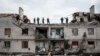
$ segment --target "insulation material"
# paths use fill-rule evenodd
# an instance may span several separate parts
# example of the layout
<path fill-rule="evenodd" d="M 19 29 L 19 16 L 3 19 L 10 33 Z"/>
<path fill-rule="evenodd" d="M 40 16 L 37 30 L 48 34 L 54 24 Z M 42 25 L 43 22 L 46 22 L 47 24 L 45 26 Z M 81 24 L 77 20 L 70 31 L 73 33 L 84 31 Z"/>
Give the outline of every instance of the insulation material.
<path fill-rule="evenodd" d="M 51 37 L 54 38 L 58 38 L 56 39 L 63 37 L 64 33 L 63 29 L 52 29 L 51 32 Z"/>
<path fill-rule="evenodd" d="M 78 48 L 78 41 L 73 41 L 72 44 L 72 48 Z"/>

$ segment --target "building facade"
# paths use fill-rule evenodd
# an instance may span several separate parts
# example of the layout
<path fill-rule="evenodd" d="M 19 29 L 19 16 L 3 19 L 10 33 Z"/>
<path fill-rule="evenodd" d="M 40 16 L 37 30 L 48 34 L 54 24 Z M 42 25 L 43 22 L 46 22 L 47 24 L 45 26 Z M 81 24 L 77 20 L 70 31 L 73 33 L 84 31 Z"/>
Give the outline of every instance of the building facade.
<path fill-rule="evenodd" d="M 0 14 L 0 56 L 62 56 L 79 55 L 91 55 L 95 56 L 100 55 L 100 50 L 99 52 L 100 46 L 100 14 L 92 13 L 91 15 L 91 11 L 89 12 L 75 12 L 73 15 L 73 19 L 70 23 L 56 24 L 38 24 L 30 23 L 30 21 L 27 17 L 26 15 L 23 15 L 23 11 L 21 7 L 19 10 L 19 14 Z"/>

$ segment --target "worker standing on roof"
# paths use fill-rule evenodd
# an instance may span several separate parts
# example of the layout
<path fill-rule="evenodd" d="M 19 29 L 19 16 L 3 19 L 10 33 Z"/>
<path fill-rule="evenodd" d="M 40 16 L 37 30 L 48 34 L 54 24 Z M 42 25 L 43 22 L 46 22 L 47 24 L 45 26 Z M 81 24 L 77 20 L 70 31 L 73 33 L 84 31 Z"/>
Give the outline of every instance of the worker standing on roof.
<path fill-rule="evenodd" d="M 42 23 L 44 24 L 44 16 L 42 19 Z"/>
<path fill-rule="evenodd" d="M 49 18 L 47 18 L 47 24 L 50 24 Z"/>
<path fill-rule="evenodd" d="M 66 25 L 68 22 L 68 17 L 64 18 L 66 19 Z"/>
<path fill-rule="evenodd" d="M 37 24 L 39 24 L 39 22 L 40 18 L 38 16 L 37 18 Z"/>
<path fill-rule="evenodd" d="M 33 20 L 33 21 L 35 25 L 35 17 Z"/>
<path fill-rule="evenodd" d="M 61 17 L 61 24 L 63 24 L 63 17 Z"/>

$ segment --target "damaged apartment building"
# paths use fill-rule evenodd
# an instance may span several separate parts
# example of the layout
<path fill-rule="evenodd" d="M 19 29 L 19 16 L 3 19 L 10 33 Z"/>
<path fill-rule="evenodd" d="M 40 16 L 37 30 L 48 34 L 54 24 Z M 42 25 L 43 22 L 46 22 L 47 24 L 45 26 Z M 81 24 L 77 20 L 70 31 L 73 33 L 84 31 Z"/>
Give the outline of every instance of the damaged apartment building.
<path fill-rule="evenodd" d="M 87 56 L 91 55 L 96 56 L 100 55 L 100 14 L 94 12 L 94 5 L 90 7 L 90 12 L 77 12 L 73 13 L 73 18 L 71 22 L 69 23 L 50 24 L 38 24 L 30 23 L 30 21 L 26 15 L 23 15 L 23 10 L 20 6 L 19 9 L 19 14 L 0 14 L 0 56 L 64 56 L 79 55 L 83 55 Z"/>

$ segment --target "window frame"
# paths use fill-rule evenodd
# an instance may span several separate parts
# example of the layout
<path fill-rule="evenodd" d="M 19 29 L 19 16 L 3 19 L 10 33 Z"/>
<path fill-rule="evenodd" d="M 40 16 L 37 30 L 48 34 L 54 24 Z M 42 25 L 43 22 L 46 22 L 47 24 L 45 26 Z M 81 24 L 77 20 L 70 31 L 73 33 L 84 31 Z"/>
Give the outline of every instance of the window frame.
<path fill-rule="evenodd" d="M 29 29 L 27 28 L 23 28 L 22 31 L 22 35 L 28 35 L 29 33 Z M 27 31 L 28 32 L 25 31 L 26 29 Z M 26 33 L 25 34 L 25 32 L 26 32 Z"/>
<path fill-rule="evenodd" d="M 94 28 L 88 28 L 88 35 L 94 35 Z M 92 29 L 92 33 L 90 32 Z"/>
<path fill-rule="evenodd" d="M 28 42 L 29 41 L 22 41 L 22 48 L 28 48 L 28 44 L 29 46 Z"/>
<path fill-rule="evenodd" d="M 11 34 L 11 28 L 5 28 L 4 31 L 4 35 L 8 35 L 9 38 Z"/>
<path fill-rule="evenodd" d="M 88 48 L 92 49 L 95 49 L 96 44 L 95 46 L 95 42 L 95 41 L 87 41 L 87 44 L 90 45 L 94 45 L 94 47 L 92 48 L 90 48 L 88 45 Z M 89 44 L 89 42 L 93 42 L 93 44 Z"/>
<path fill-rule="evenodd" d="M 6 48 L 10 48 L 11 46 L 11 42 L 9 41 L 4 41 L 4 47 Z"/>
<path fill-rule="evenodd" d="M 80 22 L 84 22 L 84 18 L 80 18 Z"/>
<path fill-rule="evenodd" d="M 72 28 L 72 35 L 77 36 L 78 36 L 79 32 L 78 34 L 79 31 L 78 28 Z M 76 33 L 77 30 L 77 35 Z"/>

